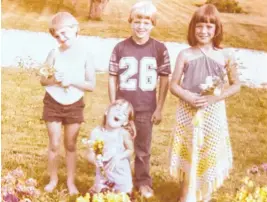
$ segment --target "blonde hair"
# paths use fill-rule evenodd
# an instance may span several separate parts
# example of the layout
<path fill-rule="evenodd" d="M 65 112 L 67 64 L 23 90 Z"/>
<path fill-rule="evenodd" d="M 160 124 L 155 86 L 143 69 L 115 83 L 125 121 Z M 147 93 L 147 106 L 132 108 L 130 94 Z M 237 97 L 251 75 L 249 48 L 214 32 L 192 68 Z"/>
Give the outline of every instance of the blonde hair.
<path fill-rule="evenodd" d="M 140 1 L 138 2 L 132 6 L 128 20 L 129 23 L 131 23 L 134 17 L 140 18 L 141 19 L 145 18 L 146 19 L 150 19 L 154 27 L 156 24 L 156 16 L 157 10 L 156 8 L 151 1 Z"/>
<path fill-rule="evenodd" d="M 195 12 L 190 22 L 189 26 L 188 33 L 187 37 L 189 45 L 194 46 L 196 46 L 198 42 L 195 36 L 195 28 L 197 23 L 202 22 L 207 23 L 211 23 L 215 24 L 216 27 L 215 34 L 212 40 L 213 46 L 216 48 L 221 48 L 220 45 L 221 42 L 223 38 L 223 29 L 222 24 L 220 19 L 218 10 L 217 9 L 214 5 L 210 4 L 205 4 L 202 6 L 197 10 Z"/>
<path fill-rule="evenodd" d="M 75 17 L 70 14 L 71 13 L 65 12 L 57 12 L 52 18 L 49 25 L 49 31 L 52 36 L 54 36 L 55 31 L 57 27 L 63 27 L 68 26 L 74 28 L 72 27 L 77 27 L 77 31 L 78 33 L 79 25 L 79 24 Z"/>
<path fill-rule="evenodd" d="M 134 111 L 133 107 L 131 103 L 124 99 L 119 99 L 117 100 L 108 106 L 107 111 L 109 111 L 111 107 L 115 106 L 116 105 L 122 105 L 127 104 L 127 108 L 129 113 L 128 114 L 128 121 L 127 125 L 123 126 L 131 135 L 132 136 L 134 137 L 136 133 L 136 129 L 134 123 Z M 102 123 L 102 128 L 104 128 L 106 124 L 107 119 L 107 115 L 105 112 Z"/>

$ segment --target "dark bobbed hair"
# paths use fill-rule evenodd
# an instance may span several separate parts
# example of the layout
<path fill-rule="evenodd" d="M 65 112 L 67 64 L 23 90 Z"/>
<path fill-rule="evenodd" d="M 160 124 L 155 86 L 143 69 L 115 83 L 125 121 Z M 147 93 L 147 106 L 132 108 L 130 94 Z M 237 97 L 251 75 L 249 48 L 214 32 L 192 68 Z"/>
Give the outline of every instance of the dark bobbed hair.
<path fill-rule="evenodd" d="M 189 24 L 187 39 L 190 46 L 196 46 L 198 42 L 196 38 L 195 33 L 196 24 L 199 23 L 203 22 L 204 23 L 211 23 L 215 24 L 216 28 L 214 37 L 212 41 L 215 48 L 221 48 L 220 44 L 223 38 L 223 27 L 220 19 L 218 10 L 217 9 L 214 5 L 210 4 L 204 4 L 204 5 L 197 9 L 193 15 Z"/>

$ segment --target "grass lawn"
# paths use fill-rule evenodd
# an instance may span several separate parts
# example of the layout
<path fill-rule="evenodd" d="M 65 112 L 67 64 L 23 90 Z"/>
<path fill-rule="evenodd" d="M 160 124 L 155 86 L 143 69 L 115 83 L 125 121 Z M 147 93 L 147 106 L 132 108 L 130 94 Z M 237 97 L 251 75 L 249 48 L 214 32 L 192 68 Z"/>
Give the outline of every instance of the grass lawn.
<path fill-rule="evenodd" d="M 76 8 L 73 7 L 70 0 L 2 0 L 2 27 L 6 29 L 19 29 L 35 31 L 47 31 L 49 21 L 54 13 L 61 11 L 68 11 L 77 17 L 81 25 L 81 34 L 85 35 L 105 37 L 127 37 L 129 34 L 129 25 L 127 22 L 129 11 L 135 0 L 111 0 L 107 6 L 103 16 L 102 21 L 92 21 L 88 20 L 88 0 L 77 0 Z M 238 47 L 262 50 L 267 50 L 267 1 L 257 0 L 239 0 L 240 6 L 245 10 L 246 14 L 222 14 L 222 19 L 224 26 L 225 33 L 224 40 L 225 46 Z M 204 3 L 206 0 L 153 0 L 158 9 L 158 24 L 151 35 L 162 41 L 167 41 L 186 42 L 187 27 L 193 12 L 197 9 L 196 4 Z"/>
<path fill-rule="evenodd" d="M 41 191 L 41 196 L 37 201 L 53 202 L 56 201 L 67 201 L 71 200 L 66 193 L 66 170 L 64 156 L 63 143 L 61 148 L 59 174 L 59 184 L 55 193 L 47 194 L 42 191 L 48 181 L 47 168 L 47 150 L 48 138 L 44 122 L 40 120 L 42 112 L 44 90 L 39 83 L 38 77 L 24 70 L 18 69 L 1 68 L 2 78 L 2 117 L 1 121 L 2 127 L 2 177 L 9 171 L 19 167 L 23 169 L 29 176 L 38 180 L 38 187 Z M 241 184 L 240 180 L 247 175 L 246 171 L 254 165 L 258 165 L 267 162 L 267 90 L 255 89 L 244 87 L 239 94 L 227 100 L 227 109 L 230 132 L 234 156 L 234 166 L 229 179 L 225 181 L 224 186 L 213 195 L 214 201 L 223 202 L 234 201 L 230 198 L 235 194 L 236 190 Z M 151 164 L 152 166 L 151 170 L 154 181 L 153 185 L 155 189 L 156 196 L 148 201 L 159 202 L 175 202 L 177 197 L 177 192 L 178 186 L 177 182 L 168 175 L 168 149 L 170 134 L 175 122 L 175 111 L 178 100 L 169 93 L 167 99 L 164 110 L 164 121 L 158 126 L 154 127 L 153 136 Z M 81 142 L 82 138 L 88 137 L 91 130 L 101 123 L 102 118 L 104 111 L 108 104 L 107 78 L 107 74 L 97 74 L 97 86 L 95 92 L 86 94 L 85 99 L 86 104 L 85 113 L 86 122 L 82 125 L 77 146 L 78 156 L 76 181 L 79 191 L 84 192 L 92 185 L 94 177 L 94 168 L 88 164 L 84 158 L 85 147 Z M 254 181 L 262 185 L 267 182 L 267 175 L 253 177 Z M 144 201 L 141 198 L 137 201 Z"/>

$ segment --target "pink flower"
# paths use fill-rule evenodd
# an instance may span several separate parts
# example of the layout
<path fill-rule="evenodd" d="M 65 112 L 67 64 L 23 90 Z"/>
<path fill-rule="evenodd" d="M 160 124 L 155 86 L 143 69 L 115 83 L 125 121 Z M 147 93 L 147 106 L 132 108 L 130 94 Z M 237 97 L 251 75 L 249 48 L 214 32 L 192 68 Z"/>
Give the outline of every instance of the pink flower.
<path fill-rule="evenodd" d="M 28 186 L 35 186 L 33 187 L 37 186 L 37 181 L 35 179 L 31 178 L 30 178 L 26 180 L 25 184 Z"/>
<path fill-rule="evenodd" d="M 258 166 L 255 165 L 250 169 L 247 171 L 252 174 L 256 174 L 260 171 L 259 170 Z"/>
<path fill-rule="evenodd" d="M 33 196 L 35 195 L 35 190 L 36 190 L 34 186 L 29 186 L 27 187 L 26 187 L 25 191 L 28 195 Z"/>
<path fill-rule="evenodd" d="M 11 176 L 12 175 L 16 178 L 22 178 L 24 176 L 24 172 L 19 168 L 16 169 L 11 172 Z"/>
<path fill-rule="evenodd" d="M 2 195 L 12 194 L 16 193 L 15 192 L 13 188 L 13 186 L 5 185 L 1 187 L 1 191 Z"/>
<path fill-rule="evenodd" d="M 15 184 L 16 182 L 16 178 L 15 180 L 14 176 L 9 173 L 7 175 L 3 177 L 1 181 L 3 182 L 1 183 L 8 184 Z"/>
<path fill-rule="evenodd" d="M 21 193 L 26 191 L 26 189 L 25 185 L 21 184 L 17 184 L 16 188 L 15 188 L 17 192 L 20 192 Z"/>
<path fill-rule="evenodd" d="M 265 172 L 267 172 L 267 163 L 265 163 L 261 165 L 262 170 Z"/>

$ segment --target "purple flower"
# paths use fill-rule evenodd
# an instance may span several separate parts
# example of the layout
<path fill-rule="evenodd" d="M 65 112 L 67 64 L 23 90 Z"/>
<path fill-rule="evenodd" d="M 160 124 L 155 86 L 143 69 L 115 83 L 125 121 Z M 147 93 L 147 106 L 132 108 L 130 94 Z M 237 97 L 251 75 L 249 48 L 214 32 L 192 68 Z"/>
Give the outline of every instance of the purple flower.
<path fill-rule="evenodd" d="M 7 194 L 7 195 L 3 197 L 3 200 L 6 202 L 19 202 L 19 198 L 13 194 Z"/>
<path fill-rule="evenodd" d="M 262 170 L 265 172 L 267 172 L 267 163 L 265 163 L 261 165 Z"/>
<path fill-rule="evenodd" d="M 19 168 L 16 169 L 11 172 L 11 174 L 16 178 L 20 178 L 24 176 L 24 172 Z"/>
<path fill-rule="evenodd" d="M 28 186 L 34 186 L 34 188 L 37 184 L 37 181 L 35 179 L 31 178 L 30 178 L 26 180 L 25 184 Z"/>

